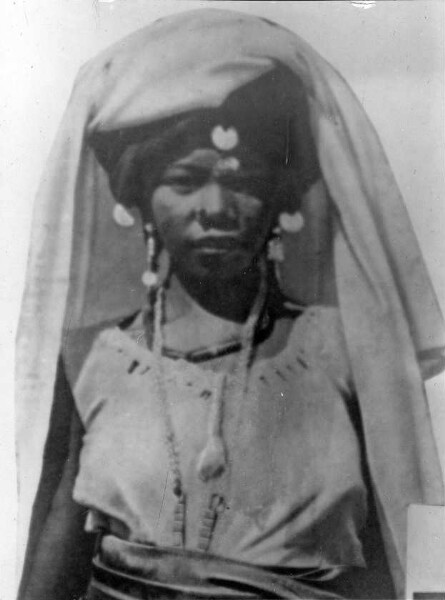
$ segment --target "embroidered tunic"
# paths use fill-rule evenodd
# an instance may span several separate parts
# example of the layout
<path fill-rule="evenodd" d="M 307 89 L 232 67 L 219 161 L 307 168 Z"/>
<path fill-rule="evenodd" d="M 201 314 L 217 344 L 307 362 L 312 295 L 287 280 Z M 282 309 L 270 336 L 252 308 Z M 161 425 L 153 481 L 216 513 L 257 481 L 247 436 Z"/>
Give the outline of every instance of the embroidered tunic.
<path fill-rule="evenodd" d="M 348 566 L 365 566 L 359 534 L 366 518 L 366 489 L 360 466 L 360 446 L 348 412 L 348 402 L 353 393 L 339 314 L 336 308 L 313 307 L 304 311 L 297 319 L 278 319 L 269 338 L 256 347 L 250 372 L 247 393 L 240 397 L 235 375 L 236 353 L 223 358 L 196 364 L 180 359 L 162 357 L 167 395 L 180 455 L 180 469 L 187 499 L 186 548 L 198 548 L 201 517 L 213 492 L 223 495 L 227 505 L 217 521 L 210 551 L 215 554 L 258 565 L 320 570 L 333 574 Z M 104 527 L 124 539 L 165 546 L 172 545 L 172 523 L 175 501 L 173 493 L 160 400 L 157 396 L 153 370 L 153 358 L 141 333 L 113 328 L 102 332 L 96 340 L 80 374 L 75 390 L 77 408 L 86 430 L 74 492 L 74 500 L 90 508 L 87 528 Z M 205 483 L 199 478 L 196 467 L 199 454 L 205 445 L 217 373 L 222 370 L 229 372 L 224 401 L 223 433 L 227 449 L 228 467 L 221 477 Z"/>

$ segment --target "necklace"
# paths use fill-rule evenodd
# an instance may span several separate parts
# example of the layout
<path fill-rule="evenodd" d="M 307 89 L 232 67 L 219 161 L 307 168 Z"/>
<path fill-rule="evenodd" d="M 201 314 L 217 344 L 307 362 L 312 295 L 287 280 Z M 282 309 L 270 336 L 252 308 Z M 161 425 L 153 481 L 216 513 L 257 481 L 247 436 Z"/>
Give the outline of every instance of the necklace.
<path fill-rule="evenodd" d="M 207 361 L 240 351 L 242 346 L 241 340 L 239 339 L 220 344 L 216 344 L 192 350 L 184 351 L 174 349 L 167 346 L 163 346 L 163 355 L 173 359 L 182 359 L 192 363 L 198 363 Z M 263 311 L 263 313 L 260 317 L 255 328 L 255 332 L 252 344 L 256 345 L 261 343 L 268 338 L 273 328 L 274 320 L 267 311 Z"/>
<path fill-rule="evenodd" d="M 180 465 L 180 455 L 167 395 L 162 359 L 163 345 L 163 334 L 162 329 L 164 310 L 165 290 L 163 286 L 157 289 L 154 311 L 154 337 L 153 341 L 154 369 L 156 392 L 159 399 L 164 427 L 164 436 L 170 470 L 173 477 L 173 493 L 176 498 L 173 522 L 174 546 L 184 547 L 186 540 L 186 495 L 184 490 Z M 223 437 L 224 398 L 228 375 L 219 373 L 215 377 L 215 395 L 209 414 L 207 441 L 198 459 L 197 470 L 201 479 L 206 482 L 221 475 L 226 470 L 227 453 Z M 261 277 L 260 290 L 242 331 L 240 355 L 235 371 L 236 388 L 241 400 L 246 390 L 255 331 L 266 295 L 265 276 Z M 198 548 L 204 551 L 208 550 L 218 515 L 224 507 L 224 497 L 213 493 L 201 520 Z"/>

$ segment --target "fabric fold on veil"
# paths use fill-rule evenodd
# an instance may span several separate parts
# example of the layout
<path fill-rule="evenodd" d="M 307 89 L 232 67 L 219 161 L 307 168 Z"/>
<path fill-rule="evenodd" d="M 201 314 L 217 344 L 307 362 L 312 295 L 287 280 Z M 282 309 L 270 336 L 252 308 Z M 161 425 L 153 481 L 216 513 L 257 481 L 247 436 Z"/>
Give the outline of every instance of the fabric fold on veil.
<path fill-rule="evenodd" d="M 219 106 L 232 91 L 281 64 L 289 69 L 302 81 L 308 97 L 312 130 L 323 179 L 310 188 L 302 202 L 307 225 L 298 236 L 285 236 L 286 260 L 279 274 L 283 289 L 290 296 L 306 303 L 339 303 L 363 422 L 367 458 L 388 556 L 399 597 L 403 597 L 407 507 L 410 503 L 445 504 L 440 471 L 418 359 L 422 352 L 431 356 L 444 345 L 443 321 L 407 212 L 377 135 L 352 91 L 339 74 L 305 42 L 292 32 L 262 19 L 229 11 L 206 9 L 164 18 L 124 39 L 85 65 L 80 72 L 42 180 L 35 207 L 29 264 L 18 338 L 17 373 L 19 468 L 22 510 L 20 520 L 22 545 L 29 519 L 29 501 L 37 487 L 36 456 L 41 456 L 47 430 L 58 355 L 69 343 L 70 332 L 124 317 L 144 305 L 144 292 L 139 278 L 144 266 L 143 230 L 136 226 L 127 231 L 116 226 L 111 217 L 113 202 L 106 175 L 88 144 L 88 137 L 95 131 L 111 131 L 142 125 L 190 110 Z"/>

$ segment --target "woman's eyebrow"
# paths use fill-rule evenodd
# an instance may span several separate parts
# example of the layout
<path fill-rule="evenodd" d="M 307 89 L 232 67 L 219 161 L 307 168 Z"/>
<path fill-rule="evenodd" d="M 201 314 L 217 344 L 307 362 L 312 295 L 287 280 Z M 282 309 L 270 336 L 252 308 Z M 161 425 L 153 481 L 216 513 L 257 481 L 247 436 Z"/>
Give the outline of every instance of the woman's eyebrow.
<path fill-rule="evenodd" d="M 209 168 L 204 165 L 198 164 L 195 162 L 189 162 L 185 160 L 183 161 L 179 161 L 169 164 L 166 169 L 168 171 L 176 169 L 187 170 L 209 170 L 207 169 Z"/>
<path fill-rule="evenodd" d="M 186 158 L 169 165 L 165 170 L 165 175 L 170 175 L 176 172 L 187 172 L 188 175 L 204 178 L 210 176 L 215 166 L 214 164 L 206 161 L 200 162 L 193 160 L 189 160 Z M 243 179 L 253 178 L 257 179 L 268 178 L 270 175 L 270 170 L 264 165 L 257 161 L 253 161 L 249 164 L 245 164 L 240 166 L 239 170 L 233 171 L 229 169 L 220 171 L 217 177 L 232 177 L 238 179 Z"/>
<path fill-rule="evenodd" d="M 237 171 L 228 170 L 221 172 L 220 177 L 226 178 L 230 178 L 243 180 L 251 178 L 256 179 L 267 179 L 271 176 L 267 169 L 261 168 L 258 166 L 249 166 L 247 167 L 242 167 Z"/>
<path fill-rule="evenodd" d="M 186 173 L 189 175 L 198 177 L 202 178 L 210 175 L 211 170 L 207 167 L 190 163 L 176 163 L 169 166 L 165 171 L 165 175 L 167 176 L 175 174 L 176 172 L 181 173 Z"/>

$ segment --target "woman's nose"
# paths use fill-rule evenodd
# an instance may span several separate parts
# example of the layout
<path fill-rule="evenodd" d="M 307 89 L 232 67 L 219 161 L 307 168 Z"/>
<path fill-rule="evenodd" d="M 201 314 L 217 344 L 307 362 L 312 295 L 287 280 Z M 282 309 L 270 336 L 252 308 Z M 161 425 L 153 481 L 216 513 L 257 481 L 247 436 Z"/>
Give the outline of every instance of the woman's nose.
<path fill-rule="evenodd" d="M 232 195 L 230 190 L 226 189 L 217 182 L 210 182 L 202 189 L 201 198 L 200 216 L 202 227 L 211 228 L 231 228 L 236 221 L 236 212 L 234 209 Z"/>

